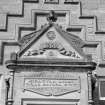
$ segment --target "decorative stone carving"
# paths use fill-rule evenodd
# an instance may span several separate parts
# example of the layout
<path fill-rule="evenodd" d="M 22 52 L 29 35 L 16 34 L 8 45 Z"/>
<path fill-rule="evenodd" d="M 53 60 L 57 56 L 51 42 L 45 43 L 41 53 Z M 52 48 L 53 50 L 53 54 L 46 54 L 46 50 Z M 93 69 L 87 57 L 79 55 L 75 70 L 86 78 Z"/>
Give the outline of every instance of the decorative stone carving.
<path fill-rule="evenodd" d="M 55 12 L 52 10 L 51 10 L 47 18 L 47 20 L 51 23 L 52 22 L 56 22 L 57 20 L 57 18 Z"/>
<path fill-rule="evenodd" d="M 63 55 L 61 56 L 67 57 L 71 57 L 75 59 L 81 59 L 80 55 L 74 51 L 70 50 L 68 50 L 59 42 L 44 42 L 46 43 L 42 43 L 40 44 L 38 49 L 34 49 L 30 51 L 29 51 L 23 56 L 34 56 L 41 55 L 46 54 L 44 55 L 48 54 L 50 57 L 50 55 L 55 57 L 55 56 L 59 55 L 57 56 Z M 50 36 L 49 38 L 52 40 L 51 38 L 54 38 L 56 36 Z M 56 54 L 59 53 L 60 55 Z"/>
<path fill-rule="evenodd" d="M 50 40 L 54 40 L 56 36 L 54 31 L 49 31 L 47 34 L 48 39 Z"/>
<path fill-rule="evenodd" d="M 25 35 L 19 42 L 19 43 L 22 47 L 26 45 L 31 39 L 32 41 L 32 39 L 35 35 L 36 32 L 33 33 L 29 35 Z"/>

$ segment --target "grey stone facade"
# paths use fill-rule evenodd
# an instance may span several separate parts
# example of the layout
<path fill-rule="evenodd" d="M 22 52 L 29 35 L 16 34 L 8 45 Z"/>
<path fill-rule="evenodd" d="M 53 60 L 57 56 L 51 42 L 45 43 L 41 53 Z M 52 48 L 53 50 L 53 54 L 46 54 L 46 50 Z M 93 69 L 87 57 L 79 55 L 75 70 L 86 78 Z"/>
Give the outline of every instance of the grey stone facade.
<path fill-rule="evenodd" d="M 25 92 L 27 93 L 23 94 L 23 93 L 19 91 L 24 91 L 23 86 L 22 88 L 23 83 L 24 83 L 22 78 L 23 78 L 25 74 L 26 76 L 30 75 L 30 69 L 25 65 L 34 64 L 31 66 L 37 66 L 38 65 L 43 66 L 38 63 L 35 65 L 32 59 L 29 59 L 30 62 L 26 62 L 22 63 L 22 68 L 19 61 L 18 63 L 10 62 L 8 63 L 9 59 L 11 61 L 15 60 L 18 61 L 17 58 L 17 54 L 19 51 L 23 54 L 28 51 L 28 48 L 29 47 L 24 48 L 24 40 L 26 40 L 26 44 L 32 39 L 34 35 L 32 34 L 40 35 L 38 31 L 42 29 L 44 32 L 44 27 L 49 23 L 47 19 L 46 18 L 48 15 L 50 10 L 54 10 L 56 14 L 57 18 L 57 20 L 55 23 L 59 25 L 61 29 L 70 34 L 76 36 L 77 48 L 78 46 L 77 51 L 82 49 L 85 54 L 88 55 L 84 61 L 84 63 L 78 63 L 78 59 L 77 61 L 72 61 L 69 65 L 72 68 L 73 64 L 73 62 L 75 62 L 73 69 L 71 69 L 69 67 L 65 69 L 74 70 L 77 65 L 79 71 L 74 72 L 74 75 L 78 74 L 79 77 L 85 80 L 83 82 L 85 85 L 85 90 L 83 87 L 84 85 L 82 84 L 81 101 L 78 101 L 79 94 L 76 93 L 75 92 L 74 97 L 71 101 L 77 102 L 78 104 L 79 105 L 87 104 L 87 100 L 84 101 L 82 95 L 88 97 L 88 98 L 84 98 L 89 100 L 91 101 L 94 100 L 94 103 L 89 102 L 89 105 L 104 105 L 105 103 L 105 69 L 105 40 L 104 36 L 105 32 L 105 1 L 103 0 L 0 0 L 0 74 L 1 78 L 0 82 L 1 86 L 0 95 L 0 105 L 5 105 L 10 102 L 10 105 L 12 105 L 12 101 L 13 101 L 13 105 L 26 105 L 35 104 L 34 96 L 38 98 L 37 103 L 42 105 L 40 102 L 40 100 L 46 104 L 46 100 L 48 100 L 55 98 L 53 97 L 48 98 L 41 96 L 32 94 L 32 98 L 33 102 L 30 101 L 29 97 L 31 96 L 30 93 Z M 58 65 L 56 64 L 52 66 L 68 66 L 68 63 L 67 63 L 64 59 L 63 64 L 58 62 Z M 66 97 L 71 97 L 71 95 L 69 96 L 70 95 L 63 97 L 56 97 L 57 100 L 63 99 L 61 100 L 69 99 Z M 92 66 L 91 69 L 87 67 L 95 65 L 90 63 L 93 62 L 96 64 L 94 68 L 90 75 L 90 71 L 93 69 Z M 11 70 L 12 67 L 12 70 L 17 69 L 16 73 L 14 77 L 14 81 L 12 81 L 14 73 Z M 50 61 L 49 62 L 45 60 L 47 67 L 48 65 L 48 70 L 53 68 L 54 67 L 50 68 L 48 64 Z M 12 82 L 14 82 L 13 89 L 13 91 L 11 86 Z M 90 95 L 90 100 L 87 93 L 92 93 Z M 14 64 L 19 65 L 15 68 L 14 69 Z M 83 69 L 84 65 L 89 65 L 84 69 Z M 84 83 L 88 80 L 89 84 L 90 84 L 88 88 L 88 83 Z M 26 73 L 23 69 L 27 69 L 27 75 Z M 22 47 L 23 45 L 23 49 L 27 49 L 27 50 L 22 51 Z M 18 73 L 20 69 L 23 73 Z M 33 74 L 33 67 L 32 67 L 31 71 Z M 83 91 L 87 91 L 86 95 Z M 51 104 L 49 100 L 47 104 Z M 78 43 L 77 39 L 79 40 L 82 39 Z M 69 103 L 75 105 L 77 105 L 74 103 Z M 72 43 L 74 47 L 76 45 Z M 80 69 L 79 64 L 80 66 L 83 70 Z M 9 98 L 14 100 L 8 100 Z M 71 41 L 71 39 L 75 37 L 73 37 L 69 40 Z M 37 72 L 37 68 L 34 68 L 36 70 Z M 66 104 L 70 104 L 68 103 L 63 103 Z M 59 67 L 56 69 L 60 69 Z M 92 84 L 92 88 L 91 90 L 91 86 Z M 55 105 L 56 103 L 56 99 L 55 101 Z M 39 66 L 38 68 L 41 69 Z M 75 97 L 76 95 L 77 94 L 77 97 Z M 23 101 L 26 100 L 27 98 L 27 101 Z M 21 68 L 19 68 L 20 65 Z M 81 42 L 83 41 L 84 43 Z M 19 82 L 22 81 L 21 83 Z M 8 93 L 8 98 L 7 96 Z M 5 102 L 8 101 L 7 103 Z"/>

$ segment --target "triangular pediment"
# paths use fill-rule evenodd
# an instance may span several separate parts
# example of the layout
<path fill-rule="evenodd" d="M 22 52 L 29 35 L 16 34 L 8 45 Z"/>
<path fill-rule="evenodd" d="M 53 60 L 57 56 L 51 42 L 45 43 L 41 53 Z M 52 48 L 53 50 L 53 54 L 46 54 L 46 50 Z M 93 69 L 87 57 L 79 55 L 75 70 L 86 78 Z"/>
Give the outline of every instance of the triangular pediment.
<path fill-rule="evenodd" d="M 80 36 L 77 36 L 67 31 L 57 24 L 55 23 L 57 19 L 56 15 L 53 10 L 51 13 L 47 16 L 48 24 L 43 25 L 40 30 L 35 31 L 22 37 L 19 41 L 20 48 L 19 52 L 11 54 L 11 60 L 8 60 L 6 63 L 7 68 L 14 70 L 35 70 L 35 73 L 38 69 L 38 73 L 41 70 L 45 71 L 47 70 L 56 71 L 54 70 L 61 71 L 70 72 L 70 70 L 78 70 L 78 69 L 86 72 L 90 70 L 94 70 L 96 66 L 96 63 L 92 62 L 91 56 L 89 55 L 85 55 L 83 51 L 83 49 L 86 45 L 87 44 L 78 37 Z M 44 67 L 45 69 L 41 68 Z M 57 69 L 54 68 L 58 67 L 57 68 Z M 48 67 L 47 69 L 45 68 Z M 55 95 L 57 94 L 52 94 Z M 65 68 L 67 69 L 64 69 Z"/>
<path fill-rule="evenodd" d="M 85 58 L 85 54 L 82 52 L 82 48 L 81 48 L 78 46 L 73 44 L 76 44 L 74 41 L 74 38 L 76 42 L 76 37 L 78 42 L 78 38 L 75 36 L 71 35 L 71 36 L 69 35 L 65 32 L 61 30 L 59 26 L 55 25 L 50 26 L 46 27 L 47 29 L 44 30 L 40 33 L 39 31 L 37 36 L 37 32 L 36 35 L 31 35 L 31 40 L 29 40 L 29 41 L 23 48 L 23 54 L 22 51 L 20 52 L 21 54 L 20 58 L 27 59 L 31 58 L 32 59 L 36 58 L 41 59 L 39 58 L 44 59 L 66 59 L 81 60 Z"/>

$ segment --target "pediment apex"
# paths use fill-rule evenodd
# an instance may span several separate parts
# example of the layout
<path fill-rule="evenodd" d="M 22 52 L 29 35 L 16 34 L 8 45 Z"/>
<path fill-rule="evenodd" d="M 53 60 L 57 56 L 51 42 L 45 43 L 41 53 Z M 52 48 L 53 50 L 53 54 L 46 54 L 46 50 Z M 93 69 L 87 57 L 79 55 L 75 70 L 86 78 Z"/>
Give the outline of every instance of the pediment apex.
<path fill-rule="evenodd" d="M 19 42 L 18 42 L 21 47 L 21 49 L 25 47 L 25 45 L 32 41 L 33 37 L 34 39 L 38 39 L 36 38 L 39 37 L 46 32 L 52 27 L 54 27 L 62 36 L 63 34 L 63 37 L 69 40 L 70 38 L 72 40 L 72 44 L 73 42 L 75 46 L 76 45 L 81 48 L 82 47 L 86 44 L 77 36 L 65 31 L 66 30 L 61 29 L 63 28 L 57 24 L 52 24 L 54 23 L 50 24 L 46 24 L 42 26 L 40 30 L 32 32 L 32 33 L 26 35 L 19 40 Z"/>

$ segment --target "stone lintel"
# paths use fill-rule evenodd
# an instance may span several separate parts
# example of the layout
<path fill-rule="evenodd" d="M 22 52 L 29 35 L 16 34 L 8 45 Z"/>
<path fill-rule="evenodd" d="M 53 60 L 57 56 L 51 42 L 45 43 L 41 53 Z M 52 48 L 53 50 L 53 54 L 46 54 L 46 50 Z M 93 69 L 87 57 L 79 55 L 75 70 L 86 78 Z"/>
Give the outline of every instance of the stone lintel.
<path fill-rule="evenodd" d="M 6 62 L 6 64 L 7 68 L 12 69 L 24 67 L 25 68 L 26 66 L 26 68 L 30 67 L 34 68 L 32 67 L 55 67 L 53 68 L 58 67 L 73 69 L 82 69 L 80 70 L 84 69 L 85 72 L 85 70 L 88 71 L 90 70 L 91 71 L 95 69 L 96 65 L 96 63 L 92 62 L 67 62 L 53 61 L 20 61 L 10 60 Z"/>

